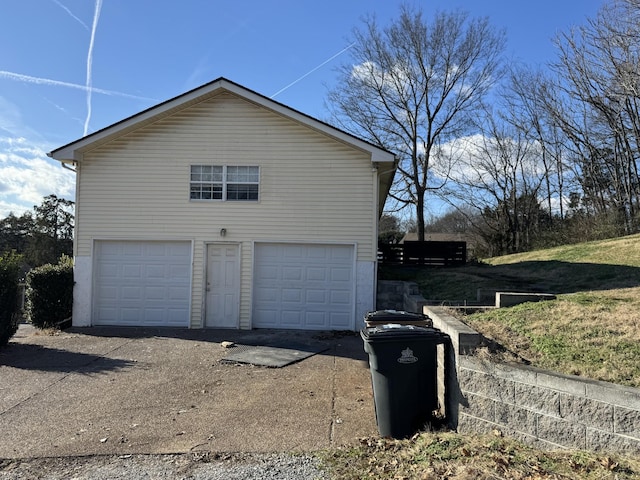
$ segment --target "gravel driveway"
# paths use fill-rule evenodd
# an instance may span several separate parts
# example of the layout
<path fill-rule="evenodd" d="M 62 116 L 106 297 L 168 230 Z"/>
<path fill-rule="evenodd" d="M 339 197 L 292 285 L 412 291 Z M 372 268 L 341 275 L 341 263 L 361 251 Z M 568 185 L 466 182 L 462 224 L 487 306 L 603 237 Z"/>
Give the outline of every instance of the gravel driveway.
<path fill-rule="evenodd" d="M 0 478 L 6 480 L 44 479 L 49 480 L 132 480 L 165 479 L 216 480 L 322 480 L 330 478 L 319 469 L 317 461 L 308 455 L 270 454 L 240 455 L 182 454 L 178 455 L 136 455 L 98 456 L 0 461 Z"/>

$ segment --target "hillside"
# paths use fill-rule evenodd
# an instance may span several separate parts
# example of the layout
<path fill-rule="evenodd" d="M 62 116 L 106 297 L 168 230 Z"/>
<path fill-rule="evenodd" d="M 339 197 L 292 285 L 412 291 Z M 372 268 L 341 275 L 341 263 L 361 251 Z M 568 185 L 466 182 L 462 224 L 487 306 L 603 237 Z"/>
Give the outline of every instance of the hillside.
<path fill-rule="evenodd" d="M 556 293 L 559 299 L 549 302 L 524 305 L 465 316 L 464 321 L 527 363 L 564 373 L 636 387 L 640 387 L 640 310 L 640 234 L 621 238 L 577 244 L 532 252 L 487 259 L 480 264 L 448 269 L 401 269 L 384 272 L 394 278 L 417 281 L 424 298 L 446 305 L 476 302 L 478 289 Z"/>

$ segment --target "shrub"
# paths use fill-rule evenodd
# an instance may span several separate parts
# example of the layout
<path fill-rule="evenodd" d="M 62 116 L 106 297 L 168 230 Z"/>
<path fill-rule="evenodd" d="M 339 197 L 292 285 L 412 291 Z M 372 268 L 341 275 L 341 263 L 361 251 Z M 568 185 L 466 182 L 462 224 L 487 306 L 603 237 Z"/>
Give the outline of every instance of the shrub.
<path fill-rule="evenodd" d="M 21 257 L 12 252 L 0 256 L 0 346 L 7 344 L 9 340 L 15 333 L 18 327 L 18 316 L 16 311 Z"/>
<path fill-rule="evenodd" d="M 33 325 L 38 328 L 47 328 L 56 327 L 63 321 L 71 317 L 73 298 L 73 268 L 72 259 L 63 255 L 57 265 L 48 264 L 32 269 L 27 276 L 27 312 Z"/>

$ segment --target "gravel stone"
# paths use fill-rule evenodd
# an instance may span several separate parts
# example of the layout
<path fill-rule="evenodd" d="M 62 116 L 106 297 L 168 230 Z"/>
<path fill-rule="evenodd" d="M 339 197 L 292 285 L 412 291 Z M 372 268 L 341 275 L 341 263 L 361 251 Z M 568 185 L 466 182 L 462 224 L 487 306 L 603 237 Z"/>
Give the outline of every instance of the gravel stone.
<path fill-rule="evenodd" d="M 75 480 L 149 480 L 153 479 L 212 480 L 329 480 L 328 474 L 320 469 L 318 460 L 309 455 L 285 454 L 211 454 L 207 451 L 187 454 L 149 455 L 122 455 L 44 458 L 32 459 L 0 460 L 0 480 L 16 480 L 31 479 L 54 480 L 70 479 Z"/>

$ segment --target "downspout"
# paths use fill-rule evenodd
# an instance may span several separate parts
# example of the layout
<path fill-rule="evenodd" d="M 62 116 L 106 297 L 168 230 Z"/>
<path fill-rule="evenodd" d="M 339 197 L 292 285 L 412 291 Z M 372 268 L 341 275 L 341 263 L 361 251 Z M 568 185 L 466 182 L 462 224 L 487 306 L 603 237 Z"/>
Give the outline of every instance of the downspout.
<path fill-rule="evenodd" d="M 378 276 L 378 233 L 380 212 L 378 211 L 379 207 L 379 197 L 380 193 L 379 184 L 379 163 L 374 163 L 372 168 L 373 178 L 373 201 L 374 219 L 373 246 L 374 270 L 373 274 L 374 278 L 373 287 L 373 310 L 377 310 L 377 298 Z"/>

